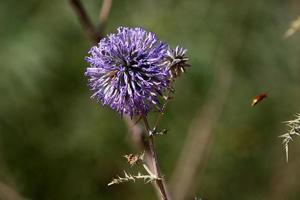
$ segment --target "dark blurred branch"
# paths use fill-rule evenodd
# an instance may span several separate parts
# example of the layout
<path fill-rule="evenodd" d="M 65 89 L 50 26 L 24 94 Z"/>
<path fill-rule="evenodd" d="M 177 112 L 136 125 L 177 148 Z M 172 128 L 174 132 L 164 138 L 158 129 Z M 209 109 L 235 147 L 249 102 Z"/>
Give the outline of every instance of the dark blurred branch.
<path fill-rule="evenodd" d="M 146 140 L 146 136 L 143 131 L 143 128 L 138 124 L 133 121 L 128 115 L 124 115 L 123 118 L 124 121 L 127 127 L 129 134 L 131 142 L 132 141 L 133 141 L 135 146 L 139 149 L 145 149 L 145 151 L 148 151 L 149 148 L 148 148 Z"/>
<path fill-rule="evenodd" d="M 197 115 L 190 125 L 187 137 L 181 154 L 174 171 L 171 181 L 172 191 L 176 200 L 183 200 L 189 197 L 193 197 L 197 188 L 197 182 L 199 182 L 198 174 L 202 172 L 205 166 L 209 152 L 211 142 L 212 144 L 213 131 L 219 120 L 225 103 L 228 98 L 230 90 L 232 84 L 233 68 L 241 53 L 242 49 L 249 34 L 245 33 L 243 36 L 233 42 L 227 40 L 228 35 L 232 34 L 231 30 L 228 29 L 223 33 L 224 37 L 221 42 L 224 49 L 222 51 L 224 55 L 218 56 L 218 59 L 214 58 L 217 62 L 214 66 L 220 66 L 215 76 L 216 78 L 215 84 L 210 91 L 211 95 L 204 104 L 199 110 Z M 245 13 L 244 11 L 241 22 L 242 25 L 247 17 L 249 8 L 245 6 Z M 230 54 L 228 54 L 228 48 L 232 48 Z M 218 54 L 218 48 L 216 52 Z"/>
<path fill-rule="evenodd" d="M 16 187 L 12 187 L 15 185 L 13 184 L 12 184 L 13 186 L 7 183 L 12 183 L 14 179 L 14 177 L 10 174 L 8 169 L 4 158 L 3 157 L 2 151 L 2 147 L 0 144 L 0 176 L 3 181 L 0 181 L 0 200 L 25 200 L 25 198 L 23 197 L 17 192 Z"/>
<path fill-rule="evenodd" d="M 112 0 L 103 0 L 102 7 L 99 14 L 100 30 L 99 32 L 102 37 L 104 35 L 104 31 L 106 27 L 107 22 L 110 11 L 111 10 Z"/>
<path fill-rule="evenodd" d="M 299 169 L 300 163 L 299 159 L 292 162 L 287 163 L 283 161 L 281 160 L 283 159 L 278 159 L 281 163 L 282 164 L 277 164 L 273 171 L 273 177 L 271 177 L 270 189 L 268 195 L 265 199 L 273 200 L 277 200 L 290 199 L 291 195 L 291 194 L 295 194 L 299 189 L 300 182 L 298 177 L 300 176 Z"/>
<path fill-rule="evenodd" d="M 232 74 L 231 69 L 224 67 L 218 70 L 217 77 L 215 77 L 217 80 L 217 84 L 212 88 L 211 92 L 211 96 L 203 106 L 199 110 L 197 115 L 192 122 L 189 128 L 187 137 L 182 151 L 174 170 L 171 180 L 171 185 L 175 200 L 182 200 L 186 199 L 194 194 L 195 186 L 196 182 L 195 178 L 199 172 L 204 167 L 209 148 L 208 148 L 211 143 L 213 130 L 217 123 L 220 117 L 231 86 L 232 78 Z"/>
<path fill-rule="evenodd" d="M 2 182 L 0 182 L 0 200 L 25 200 L 24 198 L 19 195 L 16 191 L 7 185 Z"/>
<path fill-rule="evenodd" d="M 80 0 L 70 0 L 70 3 L 77 16 L 84 31 L 89 40 L 93 43 L 98 43 L 102 36 L 102 35 L 99 34 L 96 29 L 92 23 L 85 10 Z M 101 33 L 104 32 L 102 29 Z M 103 5 L 104 3 L 106 1 L 103 1 Z M 107 14 L 108 15 L 109 11 Z"/>

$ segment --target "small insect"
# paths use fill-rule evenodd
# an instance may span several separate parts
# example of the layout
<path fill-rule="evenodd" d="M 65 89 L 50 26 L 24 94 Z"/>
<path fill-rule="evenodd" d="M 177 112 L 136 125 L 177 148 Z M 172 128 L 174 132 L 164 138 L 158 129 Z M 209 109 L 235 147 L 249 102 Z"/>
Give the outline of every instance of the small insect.
<path fill-rule="evenodd" d="M 124 155 L 124 158 L 126 158 L 128 163 L 132 166 L 139 163 L 140 161 L 141 163 L 144 159 L 144 152 L 140 153 L 142 154 L 136 155 L 132 154 Z"/>
<path fill-rule="evenodd" d="M 253 98 L 251 106 L 255 106 L 257 104 L 265 98 L 267 97 L 267 93 L 264 93 L 260 94 L 256 96 Z"/>
<path fill-rule="evenodd" d="M 139 160 L 138 155 L 128 154 L 130 155 L 124 155 L 124 156 L 127 160 L 127 161 L 131 166 L 135 165 L 138 161 Z"/>

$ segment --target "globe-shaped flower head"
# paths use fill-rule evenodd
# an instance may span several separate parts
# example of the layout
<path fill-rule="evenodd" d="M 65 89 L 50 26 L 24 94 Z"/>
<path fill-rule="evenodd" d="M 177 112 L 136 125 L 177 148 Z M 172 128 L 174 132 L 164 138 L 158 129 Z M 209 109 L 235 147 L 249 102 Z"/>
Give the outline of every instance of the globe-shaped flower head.
<path fill-rule="evenodd" d="M 168 87 L 169 83 L 167 67 L 164 63 L 168 46 L 163 42 L 159 41 L 154 33 L 148 32 L 141 28 L 133 28 L 119 27 L 117 34 L 111 34 L 107 37 L 101 40 L 97 46 L 92 47 L 86 60 L 90 65 L 87 69 L 85 74 L 89 79 L 89 84 L 90 88 L 93 92 L 92 98 L 102 102 L 105 105 L 107 105 L 121 113 L 129 114 L 130 116 L 139 115 L 145 115 L 154 107 L 159 108 L 159 97 Z"/>

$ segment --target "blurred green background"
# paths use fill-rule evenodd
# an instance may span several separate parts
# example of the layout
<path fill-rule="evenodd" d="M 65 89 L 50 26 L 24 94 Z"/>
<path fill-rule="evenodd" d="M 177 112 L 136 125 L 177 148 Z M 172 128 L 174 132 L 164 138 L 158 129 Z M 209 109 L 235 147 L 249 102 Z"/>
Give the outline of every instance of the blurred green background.
<path fill-rule="evenodd" d="M 168 108 L 167 113 L 162 122 L 162 127 L 170 129 L 170 133 L 156 140 L 160 163 L 166 179 L 170 180 L 191 125 L 203 107 L 213 101 L 212 107 L 217 106 L 212 134 L 205 164 L 194 178 L 193 191 L 187 199 L 192 199 L 196 196 L 206 200 L 263 200 L 267 199 L 290 200 L 300 199 L 300 138 L 295 140 L 290 147 L 290 162 L 286 164 L 284 150 L 278 135 L 285 133 L 287 128 L 282 122 L 291 119 L 296 112 L 300 112 L 300 32 L 287 39 L 282 39 L 292 20 L 300 15 L 300 3 L 295 0 L 282 1 L 278 0 L 253 1 L 247 0 L 151 0 L 120 0 L 113 3 L 107 26 L 106 33 L 114 32 L 118 26 L 141 26 L 156 33 L 159 37 L 174 46 L 178 44 L 187 48 L 192 68 L 177 81 L 175 97 Z M 28 0 L 24 1 L 10 0 L 1 0 L 0 5 L 0 58 L 1 62 L 0 81 L 0 183 L 16 191 L 26 199 L 39 200 L 94 200 L 105 199 L 144 200 L 157 199 L 152 186 L 139 183 L 131 183 L 107 187 L 107 183 L 117 174 L 121 174 L 123 169 L 132 170 L 121 156 L 133 152 L 139 152 L 131 143 L 125 124 L 119 115 L 108 108 L 100 106 L 88 98 L 91 94 L 87 87 L 87 81 L 83 74 L 87 65 L 84 60 L 90 45 L 68 1 L 56 0 Z M 93 22 L 97 22 L 101 1 L 93 0 L 84 0 L 84 4 Z M 262 92 L 268 92 L 268 98 L 254 108 L 250 106 L 252 97 Z M 228 93 L 224 94 L 222 89 L 216 89 L 220 77 L 230 80 Z M 203 127 L 212 116 L 207 116 L 202 123 L 196 121 L 196 127 Z M 197 151 L 192 155 L 185 155 L 197 157 Z"/>

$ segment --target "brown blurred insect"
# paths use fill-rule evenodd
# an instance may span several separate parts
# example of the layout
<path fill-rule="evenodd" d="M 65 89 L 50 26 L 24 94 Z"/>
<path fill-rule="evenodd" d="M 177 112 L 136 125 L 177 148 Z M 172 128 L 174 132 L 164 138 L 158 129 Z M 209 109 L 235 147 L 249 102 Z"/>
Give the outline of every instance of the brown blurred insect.
<path fill-rule="evenodd" d="M 146 153 L 142 152 L 141 154 L 137 155 L 132 154 L 124 155 L 124 158 L 126 158 L 128 163 L 132 166 L 139 163 L 140 161 L 141 163 L 144 159 L 144 154 Z"/>
<path fill-rule="evenodd" d="M 267 93 L 264 93 L 260 94 L 256 96 L 253 98 L 251 106 L 254 106 L 267 97 Z"/>

